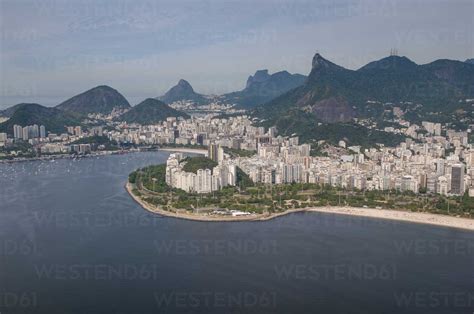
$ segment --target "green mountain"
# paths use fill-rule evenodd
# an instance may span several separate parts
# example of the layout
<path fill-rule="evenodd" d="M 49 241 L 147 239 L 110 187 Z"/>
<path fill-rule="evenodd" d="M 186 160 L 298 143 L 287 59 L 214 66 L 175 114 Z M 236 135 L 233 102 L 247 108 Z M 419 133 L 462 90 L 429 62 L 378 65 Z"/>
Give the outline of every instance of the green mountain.
<path fill-rule="evenodd" d="M 17 109 L 23 105 L 24 104 L 17 104 L 0 111 L 0 116 L 3 117 L 10 118 Z"/>
<path fill-rule="evenodd" d="M 313 59 L 311 72 L 304 84 L 256 108 L 252 113 L 257 117 L 261 118 L 264 126 L 276 125 L 280 132 L 287 135 L 297 134 L 307 139 L 319 139 L 323 130 L 335 132 L 330 124 L 344 125 L 346 131 L 356 134 L 365 134 L 349 122 L 354 118 L 365 117 L 379 118 L 386 108 L 381 105 L 373 105 L 374 102 L 387 103 L 412 102 L 414 104 L 422 104 L 420 111 L 421 116 L 436 112 L 453 112 L 463 106 L 462 100 L 474 97 L 474 65 L 464 62 L 449 60 L 438 60 L 428 64 L 418 65 L 405 57 L 391 56 L 368 64 L 357 70 L 346 69 L 331 62 L 316 54 Z M 369 132 L 365 133 L 383 144 L 383 136 Z M 398 139 L 391 139 L 386 143 L 395 141 Z"/>
<path fill-rule="evenodd" d="M 220 96 L 220 98 L 227 102 L 237 104 L 241 107 L 247 109 L 253 108 L 258 105 L 265 103 L 286 92 L 303 84 L 306 79 L 306 76 L 299 74 L 291 74 L 286 71 L 281 71 L 270 75 L 266 69 L 256 71 L 256 73 L 248 78 L 245 89 Z"/>
<path fill-rule="evenodd" d="M 126 98 L 116 90 L 108 86 L 102 85 L 104 86 L 98 86 L 73 97 L 58 105 L 56 108 L 63 110 L 84 114 L 95 113 L 108 114 L 112 112 L 114 108 L 121 109 L 127 109 L 131 107 Z"/>
<path fill-rule="evenodd" d="M 156 99 L 148 98 L 140 103 L 133 107 L 127 112 L 118 117 L 116 120 L 120 121 L 124 121 L 130 123 L 138 123 L 143 125 L 150 124 L 154 124 L 164 120 L 169 117 L 180 117 L 189 118 L 190 116 L 184 112 L 178 111 L 170 107 L 166 104 Z"/>
<path fill-rule="evenodd" d="M 16 109 L 8 120 L 0 124 L 0 132 L 5 132 L 9 134 L 13 134 L 13 126 L 16 124 L 23 126 L 36 124 L 39 125 L 44 125 L 47 131 L 55 133 L 62 133 L 66 131 L 66 126 L 70 126 L 79 125 L 81 121 L 81 116 L 71 112 L 66 112 L 55 108 L 47 107 L 38 104 L 30 103 L 23 103 L 15 106 Z"/>
<path fill-rule="evenodd" d="M 258 108 L 255 113 L 262 118 L 274 120 L 295 110 L 300 110 L 313 115 L 315 121 L 334 123 L 350 121 L 353 117 L 362 117 L 372 115 L 367 110 L 367 101 L 392 102 L 414 102 L 421 103 L 426 110 L 455 110 L 460 100 L 474 96 L 474 65 L 462 62 L 449 60 L 439 60 L 423 65 L 418 65 L 405 57 L 392 56 L 370 63 L 356 71 L 343 68 L 331 62 L 316 54 L 313 59 L 312 70 L 305 84 L 284 94 Z"/>
<path fill-rule="evenodd" d="M 471 96 L 474 92 L 472 89 L 474 86 L 474 64 L 464 62 L 445 59 L 441 59 L 421 66 L 420 67 L 436 77 L 440 81 L 453 89 L 453 91 L 461 96 Z M 456 98 L 456 95 L 451 96 Z"/>
<path fill-rule="evenodd" d="M 347 87 L 351 89 L 358 89 L 362 92 L 360 101 L 375 100 L 385 102 L 412 101 L 420 101 L 427 102 L 430 97 L 430 101 L 436 101 L 437 97 L 420 93 L 422 86 L 429 86 L 430 89 L 435 88 L 434 84 L 438 83 L 436 77 L 431 73 L 405 57 L 391 56 L 372 62 L 364 66 L 355 72 L 357 80 Z"/>
<path fill-rule="evenodd" d="M 168 104 L 178 101 L 184 100 L 191 101 L 197 104 L 206 104 L 214 99 L 221 102 L 228 103 L 234 103 L 245 109 L 253 108 L 257 105 L 262 104 L 298 86 L 302 85 L 306 77 L 299 74 L 291 74 L 286 71 L 278 72 L 270 75 L 267 70 L 258 70 L 253 76 L 249 76 L 244 90 L 221 95 L 214 98 L 209 96 L 203 95 L 195 92 L 190 84 L 185 80 L 181 79 L 176 86 L 173 87 L 163 95 L 156 98 Z"/>
<path fill-rule="evenodd" d="M 359 95 L 358 91 L 355 93 L 350 89 L 346 87 L 351 85 L 357 80 L 355 71 L 348 70 L 322 58 L 318 53 L 313 59 L 312 70 L 304 84 L 284 94 L 257 108 L 256 112 L 258 116 L 266 119 L 275 120 L 288 116 L 292 116 L 294 110 L 299 110 L 314 115 L 315 120 L 330 122 L 348 121 L 355 116 L 351 99 Z"/>
<path fill-rule="evenodd" d="M 208 102 L 208 100 L 205 96 L 195 92 L 189 82 L 185 80 L 181 79 L 178 84 L 173 87 L 169 90 L 163 95 L 156 98 L 159 100 L 166 103 L 166 104 L 170 104 L 176 101 L 185 100 L 192 101 L 198 104 L 204 104 Z"/>
<path fill-rule="evenodd" d="M 385 102 L 416 102 L 422 104 L 426 111 L 451 111 L 457 109 L 459 101 L 474 95 L 474 65 L 459 61 L 444 59 L 437 60 L 427 64 L 419 65 L 404 57 L 392 56 L 370 63 L 358 70 L 359 81 L 351 87 L 363 90 L 362 101 L 366 101 L 370 99 Z"/>

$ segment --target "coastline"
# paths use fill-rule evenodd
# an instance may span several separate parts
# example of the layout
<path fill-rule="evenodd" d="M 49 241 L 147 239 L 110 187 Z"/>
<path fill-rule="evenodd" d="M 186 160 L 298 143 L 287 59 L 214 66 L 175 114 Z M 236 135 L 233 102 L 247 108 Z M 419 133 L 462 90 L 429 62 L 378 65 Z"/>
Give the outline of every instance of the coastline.
<path fill-rule="evenodd" d="M 128 181 L 125 186 L 125 188 L 134 201 L 138 203 L 141 207 L 148 211 L 152 213 L 159 214 L 163 216 L 196 221 L 247 221 L 264 220 L 274 218 L 270 215 L 254 215 L 235 217 L 228 217 L 224 216 L 220 217 L 208 216 L 192 214 L 184 213 L 176 213 L 164 210 L 151 205 L 142 200 L 141 198 L 133 194 L 131 185 Z"/>
<path fill-rule="evenodd" d="M 208 153 L 206 149 L 195 148 L 191 148 L 175 147 L 177 148 L 171 147 L 162 147 L 164 148 L 159 148 L 158 151 L 178 152 L 187 153 L 201 154 L 207 156 L 207 152 Z"/>
<path fill-rule="evenodd" d="M 298 212 L 315 212 L 354 216 L 379 219 L 383 219 L 399 221 L 411 223 L 424 224 L 443 227 L 448 227 L 470 231 L 474 231 L 474 219 L 455 217 L 438 214 L 427 213 L 423 212 L 414 212 L 385 209 L 378 209 L 343 206 L 329 206 L 304 208 L 288 210 L 284 212 L 271 214 L 256 214 L 247 216 L 231 217 L 208 216 L 184 213 L 174 213 L 157 208 L 145 202 L 132 193 L 131 184 L 127 182 L 125 188 L 132 198 L 135 201 L 142 207 L 149 212 L 175 218 L 198 221 L 205 221 L 209 222 L 216 221 L 223 222 L 256 221 L 265 221 L 286 215 Z"/>
<path fill-rule="evenodd" d="M 112 155 L 134 153 L 140 152 L 144 151 L 140 148 L 134 148 L 136 149 L 120 150 L 106 150 L 102 151 L 94 152 L 90 154 L 83 155 L 59 154 L 46 155 L 38 157 L 19 157 L 11 159 L 0 159 L 0 164 L 5 163 L 15 163 L 22 162 L 47 160 L 64 159 L 87 158 Z M 207 156 L 207 150 L 203 149 L 197 148 L 164 147 L 164 148 L 155 149 L 154 151 L 177 152 L 199 154 Z"/>
<path fill-rule="evenodd" d="M 90 154 L 81 155 L 63 154 L 58 154 L 46 155 L 38 157 L 25 157 L 27 158 L 22 157 L 13 159 L 4 159 L 0 160 L 0 164 L 3 163 L 16 163 L 20 162 L 39 161 L 44 161 L 60 159 L 76 159 L 89 158 L 105 156 L 116 155 L 136 153 L 141 151 L 138 149 L 131 149 L 129 150 L 117 150 L 113 151 L 109 150 L 94 152 Z"/>

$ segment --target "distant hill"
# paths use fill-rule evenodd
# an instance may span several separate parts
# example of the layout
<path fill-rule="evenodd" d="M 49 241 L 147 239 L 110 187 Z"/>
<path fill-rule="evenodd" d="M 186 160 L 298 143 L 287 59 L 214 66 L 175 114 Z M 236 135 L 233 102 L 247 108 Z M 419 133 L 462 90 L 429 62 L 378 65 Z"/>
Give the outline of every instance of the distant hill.
<path fill-rule="evenodd" d="M 156 98 L 159 100 L 166 103 L 166 104 L 170 104 L 177 101 L 186 100 L 192 101 L 198 104 L 204 104 L 209 100 L 203 95 L 195 92 L 190 83 L 183 79 L 180 79 L 177 85 L 176 85 L 169 90 L 163 95 Z"/>
<path fill-rule="evenodd" d="M 114 108 L 127 109 L 131 107 L 126 98 L 116 90 L 108 86 L 102 85 L 103 86 L 98 86 L 82 93 L 71 98 L 58 105 L 56 108 L 83 114 L 95 113 L 108 114 L 112 112 Z"/>
<path fill-rule="evenodd" d="M 421 103 L 423 112 L 452 112 L 460 107 L 459 101 L 466 98 L 474 98 L 474 65 L 464 62 L 449 60 L 437 60 L 429 64 L 419 65 L 405 57 L 391 56 L 370 63 L 357 70 L 349 70 L 324 59 L 320 54 L 316 54 L 313 59 L 311 72 L 304 84 L 256 108 L 253 114 L 258 117 L 263 118 L 266 126 L 277 125 L 282 133 L 289 134 L 296 133 L 309 135 L 317 122 L 324 123 L 346 123 L 357 117 L 373 117 L 383 111 L 383 107 L 379 106 L 377 112 L 367 101 L 375 101 L 386 103 L 408 102 Z"/>
<path fill-rule="evenodd" d="M 150 124 L 154 124 L 164 120 L 169 117 L 180 117 L 189 118 L 189 115 L 183 112 L 174 109 L 170 107 L 166 104 L 156 99 L 148 98 L 140 103 L 133 107 L 127 112 L 118 117 L 116 120 L 120 121 L 124 121 L 129 123 Z"/>
<path fill-rule="evenodd" d="M 437 84 L 441 87 L 445 87 L 452 90 L 453 98 L 457 97 L 454 93 L 462 97 L 465 96 L 471 96 L 474 92 L 471 88 L 474 88 L 474 64 L 458 61 L 445 59 L 441 59 L 418 67 L 426 71 L 435 76 L 438 81 L 434 80 L 434 84 Z"/>
<path fill-rule="evenodd" d="M 0 116 L 3 117 L 10 118 L 16 110 L 17 109 L 23 105 L 25 104 L 17 104 L 0 111 Z"/>
<path fill-rule="evenodd" d="M 215 100 L 226 103 L 233 103 L 238 105 L 242 108 L 248 109 L 264 103 L 302 84 L 306 78 L 304 75 L 296 74 L 291 74 L 286 71 L 277 72 L 272 75 L 268 74 L 268 70 L 258 70 L 253 76 L 249 76 L 244 90 L 221 95 L 215 98 L 201 94 L 195 92 L 190 83 L 185 80 L 181 79 L 176 86 L 173 87 L 163 95 L 156 98 L 168 104 L 178 101 L 185 100 L 192 101 L 197 104 L 206 104 L 213 100 Z"/>
<path fill-rule="evenodd" d="M 447 60 L 439 60 L 423 65 L 418 65 L 405 57 L 393 56 L 369 63 L 356 71 L 343 68 L 325 59 L 317 53 L 313 59 L 311 72 L 304 85 L 288 92 L 264 105 L 257 110 L 257 114 L 265 118 L 277 117 L 291 110 L 301 110 L 308 113 L 313 113 L 315 120 L 326 122 L 346 122 L 357 116 L 363 116 L 366 102 L 372 100 L 383 102 L 395 102 L 406 101 L 419 102 L 428 108 L 439 110 L 454 108 L 460 99 L 473 96 L 474 90 L 474 65 L 457 61 Z"/>
<path fill-rule="evenodd" d="M 0 124 L 0 132 L 5 132 L 9 134 L 13 134 L 13 126 L 16 124 L 23 126 L 36 124 L 39 125 L 44 125 L 48 132 L 58 133 L 62 133 L 66 131 L 66 126 L 70 126 L 79 125 L 81 120 L 80 115 L 49 107 L 45 107 L 41 105 L 33 103 L 23 103 L 15 106 L 16 110 L 11 115 L 10 119 Z"/>
<path fill-rule="evenodd" d="M 465 62 L 467 63 L 474 64 L 474 58 L 470 58 L 472 59 L 467 59 Z"/>
<path fill-rule="evenodd" d="M 297 88 L 293 89 L 258 108 L 257 111 L 261 117 L 268 119 L 273 117 L 277 119 L 284 115 L 291 114 L 291 110 L 295 109 L 314 114 L 315 118 L 321 121 L 331 122 L 348 121 L 353 118 L 355 114 L 348 96 L 347 86 L 349 86 L 357 80 L 353 71 L 345 69 L 323 58 L 317 53 L 313 59 L 311 72 L 304 84 Z"/>
<path fill-rule="evenodd" d="M 280 95 L 303 84 L 306 78 L 306 76 L 299 74 L 291 74 L 286 71 L 281 71 L 270 75 L 266 69 L 264 70 L 258 70 L 253 76 L 249 76 L 246 86 L 243 90 L 222 95 L 220 98 L 226 101 L 226 102 L 238 104 L 240 107 L 248 109 L 267 102 Z"/>

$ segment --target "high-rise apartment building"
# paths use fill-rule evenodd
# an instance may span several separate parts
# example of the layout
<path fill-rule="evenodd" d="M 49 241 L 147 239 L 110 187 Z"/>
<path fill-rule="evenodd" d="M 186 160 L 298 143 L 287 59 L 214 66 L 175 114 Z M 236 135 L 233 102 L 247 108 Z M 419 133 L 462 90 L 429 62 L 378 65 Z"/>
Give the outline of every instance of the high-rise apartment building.
<path fill-rule="evenodd" d="M 218 162 L 219 158 L 219 145 L 212 143 L 213 144 L 209 144 L 208 149 L 208 158 L 214 161 Z"/>
<path fill-rule="evenodd" d="M 41 125 L 39 129 L 40 137 L 41 138 L 45 138 L 46 136 L 46 130 L 44 125 Z"/>
<path fill-rule="evenodd" d="M 465 189 L 464 186 L 464 164 L 453 164 L 451 168 L 451 189 L 450 194 L 460 195 L 464 194 Z"/>

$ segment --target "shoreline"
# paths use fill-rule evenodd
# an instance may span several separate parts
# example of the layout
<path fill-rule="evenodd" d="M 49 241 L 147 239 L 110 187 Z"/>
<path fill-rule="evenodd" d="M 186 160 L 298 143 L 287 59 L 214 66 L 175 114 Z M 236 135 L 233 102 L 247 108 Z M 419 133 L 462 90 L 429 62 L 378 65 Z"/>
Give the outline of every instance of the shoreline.
<path fill-rule="evenodd" d="M 233 217 L 224 217 L 199 215 L 195 214 L 169 212 L 155 207 L 147 203 L 132 193 L 131 184 L 127 181 L 125 188 L 134 201 L 138 203 L 141 207 L 150 212 L 168 217 L 198 221 L 234 222 L 249 221 L 265 221 L 286 215 L 299 212 L 314 212 L 353 216 L 380 219 L 390 220 L 444 227 L 448 227 L 470 231 L 474 231 L 474 219 L 449 216 L 424 212 L 413 212 L 397 210 L 364 208 L 359 207 L 339 206 L 328 206 L 293 209 L 278 213 L 270 214 L 256 214 L 247 216 Z"/>
<path fill-rule="evenodd" d="M 208 152 L 206 149 L 197 148 L 193 148 L 175 147 L 177 148 L 169 147 L 162 147 L 164 148 L 159 148 L 158 151 L 176 152 L 189 153 L 201 154 L 207 156 Z"/>
<path fill-rule="evenodd" d="M 45 155 L 37 157 L 31 157 L 23 158 L 23 157 L 12 159 L 4 159 L 0 160 L 0 164 L 3 163 L 15 163 L 35 161 L 45 161 L 67 159 L 75 159 L 90 158 L 106 156 L 118 155 L 135 153 L 142 152 L 138 149 L 131 149 L 127 150 L 114 150 L 116 151 L 107 150 L 81 155 L 68 154 L 64 153 L 65 154 L 59 154 Z"/>
<path fill-rule="evenodd" d="M 236 217 L 224 217 L 226 216 L 218 217 L 208 216 L 192 214 L 184 213 L 177 213 L 168 211 L 161 209 L 149 204 L 144 201 L 139 197 L 133 194 L 131 185 L 128 181 L 125 186 L 126 190 L 135 202 L 139 204 L 141 207 L 150 212 L 155 214 L 159 214 L 163 216 L 176 218 L 188 220 L 201 221 L 249 221 L 262 220 L 262 218 L 268 217 L 267 219 L 274 218 L 270 215 L 266 215 L 262 214 L 258 215 L 252 215 Z"/>
<path fill-rule="evenodd" d="M 169 147 L 159 148 L 151 150 L 144 150 L 142 146 L 142 148 L 135 148 L 124 150 L 108 150 L 93 152 L 90 154 L 80 155 L 66 154 L 68 153 L 60 154 L 56 154 L 39 156 L 29 157 L 16 157 L 12 159 L 0 159 L 0 164 L 17 163 L 33 161 L 46 161 L 60 159 L 88 158 L 95 157 L 115 155 L 134 153 L 151 151 L 177 152 L 199 154 L 207 156 L 207 150 L 198 148 L 187 148 L 175 147 L 177 148 Z"/>

